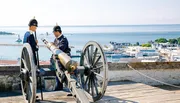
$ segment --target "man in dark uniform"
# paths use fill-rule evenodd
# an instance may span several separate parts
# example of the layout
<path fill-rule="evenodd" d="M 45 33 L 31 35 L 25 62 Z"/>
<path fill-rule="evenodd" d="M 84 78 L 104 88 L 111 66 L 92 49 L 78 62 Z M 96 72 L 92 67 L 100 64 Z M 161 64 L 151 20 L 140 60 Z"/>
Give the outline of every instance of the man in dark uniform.
<path fill-rule="evenodd" d="M 53 32 L 55 36 L 56 37 L 54 41 L 54 45 L 57 47 L 69 56 L 71 56 L 71 49 L 69 47 L 69 43 L 67 39 L 62 33 L 61 27 L 56 24 L 56 26 L 54 26 L 53 31 Z M 56 90 L 60 90 L 63 89 L 63 84 L 59 82 L 59 81 L 57 77 L 56 79 L 58 82 L 57 81 L 57 86 Z M 61 63 L 59 62 L 61 61 L 58 61 L 59 65 L 59 67 L 63 72 L 65 69 Z M 62 80 L 60 81 L 64 82 L 65 78 L 65 76 L 64 74 L 61 78 Z M 55 57 L 53 57 L 51 59 L 51 64 L 53 64 L 53 58 L 55 59 Z"/>
<path fill-rule="evenodd" d="M 62 33 L 61 27 L 57 25 L 55 27 L 54 25 L 53 32 L 55 36 L 56 37 L 54 41 L 54 45 L 57 47 L 69 56 L 71 56 L 71 52 L 70 54 L 71 50 L 69 47 L 69 43 L 67 39 Z M 63 66 L 60 62 L 59 60 L 59 65 L 62 70 L 65 68 Z"/>
<path fill-rule="evenodd" d="M 34 57 L 34 61 L 37 66 L 36 50 L 37 52 L 38 50 L 38 46 L 37 45 L 38 41 L 36 40 L 35 39 L 34 35 L 38 26 L 38 23 L 36 19 L 34 18 L 35 19 L 31 19 L 29 23 L 29 31 L 28 31 L 25 33 L 23 43 L 29 43 L 32 49 L 32 50 Z"/>
<path fill-rule="evenodd" d="M 69 47 L 69 43 L 67 39 L 62 33 L 61 27 L 57 25 L 53 28 L 53 32 L 56 38 L 55 37 L 54 43 L 56 47 L 57 45 L 57 47 L 68 55 L 70 56 L 71 54 L 70 53 L 71 49 Z"/>

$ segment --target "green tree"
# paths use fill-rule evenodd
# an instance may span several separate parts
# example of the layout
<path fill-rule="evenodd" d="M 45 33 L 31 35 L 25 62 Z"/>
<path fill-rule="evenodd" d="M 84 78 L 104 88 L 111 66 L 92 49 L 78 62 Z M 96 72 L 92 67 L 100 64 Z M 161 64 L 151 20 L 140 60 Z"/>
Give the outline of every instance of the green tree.
<path fill-rule="evenodd" d="M 167 41 L 171 44 L 178 44 L 178 40 L 174 39 L 170 39 Z"/>
<path fill-rule="evenodd" d="M 158 38 L 160 39 L 156 39 L 155 42 L 160 43 L 167 43 L 169 41 L 167 39 L 163 38 Z"/>
<path fill-rule="evenodd" d="M 179 38 L 177 38 L 178 43 L 180 46 L 180 36 Z"/>
<path fill-rule="evenodd" d="M 145 44 L 140 45 L 143 47 L 151 47 L 151 44 L 149 43 Z"/>

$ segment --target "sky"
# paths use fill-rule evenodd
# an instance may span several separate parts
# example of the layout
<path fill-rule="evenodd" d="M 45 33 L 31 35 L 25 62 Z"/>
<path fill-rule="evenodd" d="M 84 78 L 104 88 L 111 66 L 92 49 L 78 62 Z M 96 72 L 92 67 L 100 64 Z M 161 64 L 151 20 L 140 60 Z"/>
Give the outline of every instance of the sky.
<path fill-rule="evenodd" d="M 35 16 L 41 26 L 55 25 L 57 21 L 58 25 L 130 25 L 153 24 L 180 24 L 180 0 L 0 0 L 0 26 L 27 26 L 30 19 L 31 19 Z"/>

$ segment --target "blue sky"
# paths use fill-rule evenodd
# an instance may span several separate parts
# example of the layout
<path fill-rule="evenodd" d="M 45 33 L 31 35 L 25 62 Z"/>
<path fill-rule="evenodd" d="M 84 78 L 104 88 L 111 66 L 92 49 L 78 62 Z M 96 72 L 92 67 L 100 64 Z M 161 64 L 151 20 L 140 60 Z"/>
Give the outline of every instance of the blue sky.
<path fill-rule="evenodd" d="M 0 26 L 26 26 L 31 18 L 35 15 L 40 25 L 55 25 L 57 21 L 59 25 L 65 25 L 125 25 L 148 24 L 180 24 L 180 0 L 1 0 L 0 3 L 1 4 L 0 9 L 1 16 L 0 17 Z"/>

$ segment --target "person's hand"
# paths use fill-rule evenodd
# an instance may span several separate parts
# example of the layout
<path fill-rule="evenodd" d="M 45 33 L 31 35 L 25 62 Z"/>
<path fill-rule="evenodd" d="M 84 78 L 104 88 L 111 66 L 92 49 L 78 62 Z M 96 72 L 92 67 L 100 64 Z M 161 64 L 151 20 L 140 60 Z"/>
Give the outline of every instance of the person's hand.
<path fill-rule="evenodd" d="M 36 44 L 38 44 L 38 40 L 36 40 Z"/>
<path fill-rule="evenodd" d="M 53 59 L 55 60 L 59 59 L 58 56 L 59 55 L 53 55 Z"/>
<path fill-rule="evenodd" d="M 37 45 L 36 44 L 36 50 L 37 48 L 36 52 L 37 51 L 39 50 L 39 46 Z"/>

